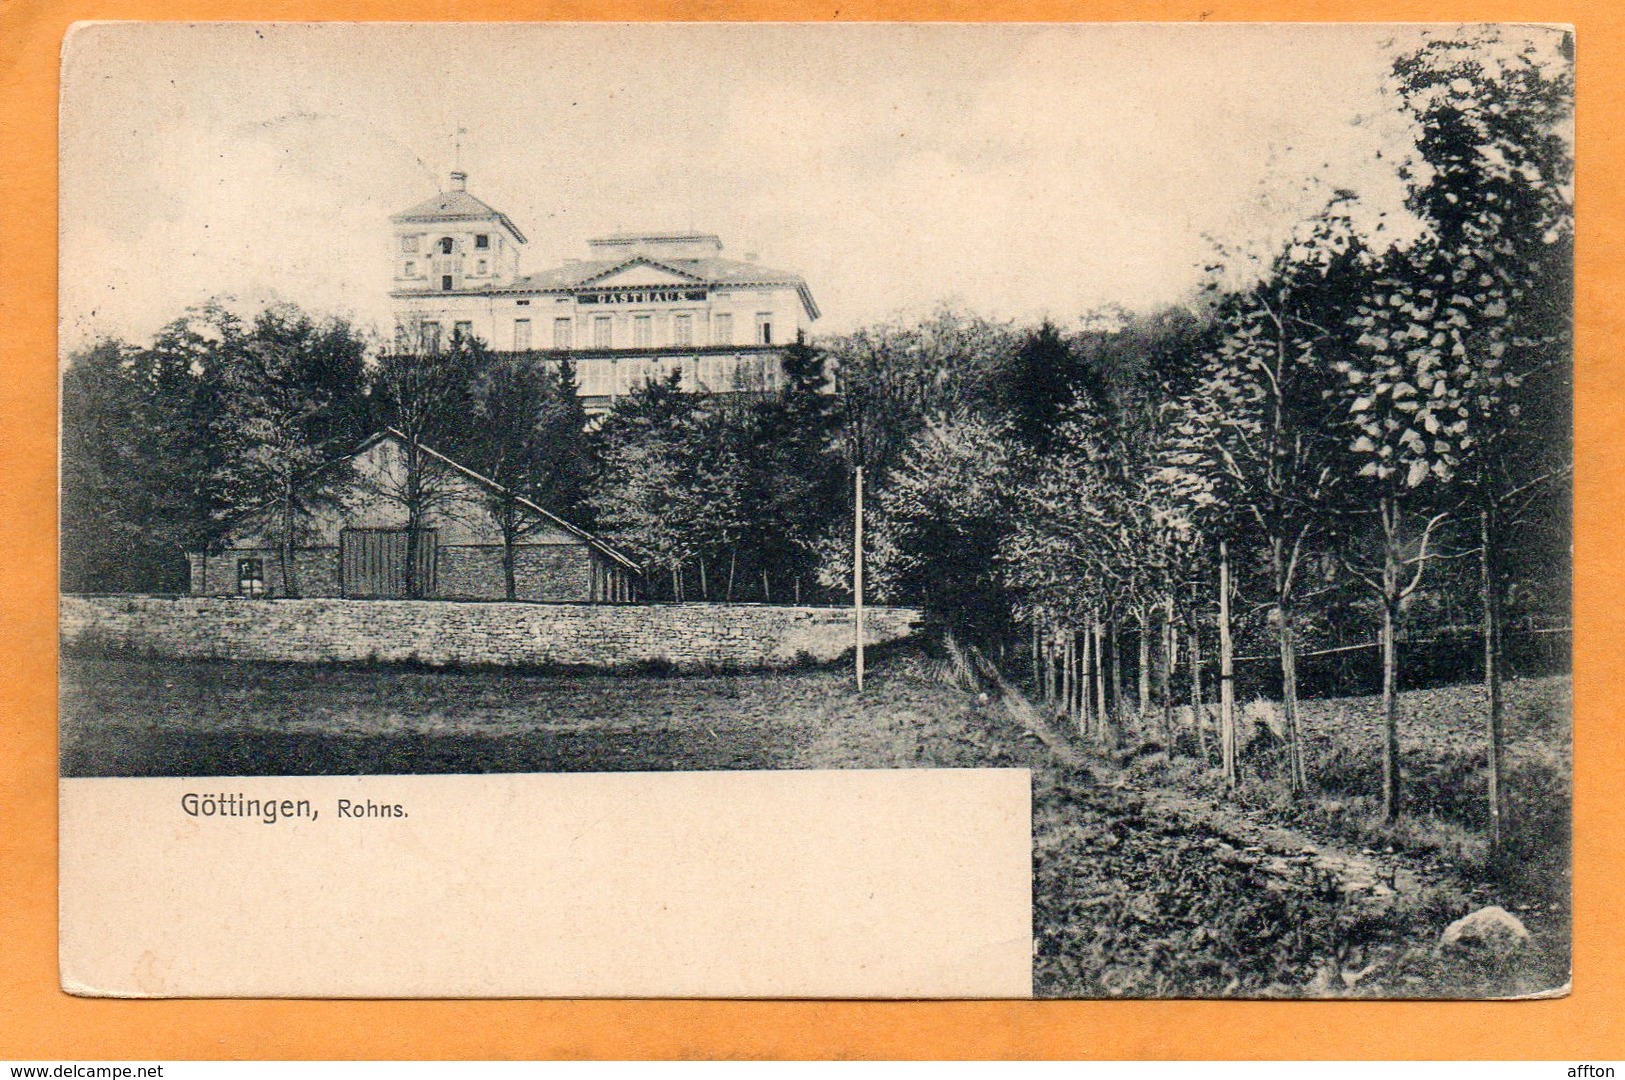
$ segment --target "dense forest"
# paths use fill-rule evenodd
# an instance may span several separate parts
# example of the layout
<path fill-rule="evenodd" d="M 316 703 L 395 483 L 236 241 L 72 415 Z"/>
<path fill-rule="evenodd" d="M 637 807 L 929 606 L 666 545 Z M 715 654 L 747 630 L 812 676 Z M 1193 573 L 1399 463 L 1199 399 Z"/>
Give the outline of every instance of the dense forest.
<path fill-rule="evenodd" d="M 1402 165 L 1420 235 L 1399 244 L 1356 224 L 1356 195 L 1340 191 L 1267 258 L 1217 252 L 1202 296 L 1156 314 L 1094 313 L 1076 325 L 1014 325 L 948 309 L 787 348 L 780 390 L 708 397 L 684 392 L 679 377 L 643 386 L 588 423 L 568 359 L 549 367 L 459 338 L 440 350 L 381 351 L 347 323 L 274 307 L 245 323 L 218 306 L 188 312 L 144 347 L 106 341 L 70 359 L 62 384 L 63 589 L 70 591 L 184 591 L 187 551 L 210 548 L 245 509 L 277 506 L 283 544 L 297 544 L 302 517 L 324 497 L 321 467 L 387 424 L 608 539 L 642 562 L 648 600 L 850 603 L 853 475 L 861 465 L 867 484 L 866 572 L 874 601 L 921 606 L 933 624 L 1024 675 L 1085 731 L 1109 740 L 1125 701 L 1162 718 L 1171 745 L 1174 702 L 1222 698 L 1222 763 L 1233 778 L 1237 681 L 1279 698 L 1293 787 L 1306 783 L 1296 726 L 1299 694 L 1362 685 L 1382 692 L 1387 730 L 1383 796 L 1388 817 L 1399 813 L 1397 692 L 1402 682 L 1474 672 L 1485 678 L 1490 726 L 1499 725 L 1499 680 L 1507 662 L 1561 664 L 1565 646 L 1544 647 L 1568 623 L 1571 477 L 1572 74 L 1568 58 L 1507 49 L 1485 37 L 1434 41 L 1394 64 L 1392 91 L 1418 132 L 1413 159 Z M 413 521 L 434 508 L 433 466 L 426 457 L 402 504 Z M 524 518 L 497 504 L 515 541 Z"/>

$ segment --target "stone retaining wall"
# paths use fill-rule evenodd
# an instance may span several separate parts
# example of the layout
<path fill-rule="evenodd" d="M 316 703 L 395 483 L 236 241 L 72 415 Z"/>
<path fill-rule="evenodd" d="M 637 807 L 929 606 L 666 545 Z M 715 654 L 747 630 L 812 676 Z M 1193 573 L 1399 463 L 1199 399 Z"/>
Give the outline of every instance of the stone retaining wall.
<path fill-rule="evenodd" d="M 779 667 L 805 660 L 831 661 L 852 647 L 852 612 L 848 609 L 723 604 L 595 605 L 322 599 L 260 600 L 203 597 L 63 596 L 60 605 L 60 631 L 63 645 L 127 650 L 154 656 L 309 662 L 418 662 L 434 665 L 549 665 L 614 669 L 666 663 L 678 669 Z M 919 621 L 918 611 L 898 608 L 866 609 L 865 642 L 874 645 L 908 636 Z"/>

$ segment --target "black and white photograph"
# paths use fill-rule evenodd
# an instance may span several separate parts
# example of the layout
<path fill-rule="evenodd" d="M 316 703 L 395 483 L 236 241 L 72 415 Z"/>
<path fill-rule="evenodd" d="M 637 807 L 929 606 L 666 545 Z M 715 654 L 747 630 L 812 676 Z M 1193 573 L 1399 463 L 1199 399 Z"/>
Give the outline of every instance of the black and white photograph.
<path fill-rule="evenodd" d="M 237 837 L 243 873 L 286 838 L 429 828 L 410 783 L 452 777 L 472 804 L 506 784 L 610 774 L 631 793 L 726 773 L 751 786 L 838 771 L 855 784 L 918 771 L 1021 787 L 1015 912 L 1017 978 L 896 984 L 1026 996 L 1045 998 L 1528 998 L 1567 994 L 1571 970 L 1571 661 L 1574 39 L 1568 27 L 1519 24 L 104 24 L 76 27 L 63 54 L 60 193 L 60 768 L 64 781 L 179 783 L 153 835 Z M 898 811 L 874 841 L 959 853 L 914 881 L 920 910 L 977 876 L 975 852 Z M 844 996 L 846 983 L 797 982 L 792 955 L 782 982 L 671 982 L 671 997 L 736 985 L 738 996 Z M 185 963 L 141 949 L 132 992 L 198 991 Z M 88 927 L 99 900 L 64 873 L 64 920 Z M 287 794 L 312 777 L 350 784 L 336 801 Z M 862 845 L 863 806 L 847 804 L 829 827 Z M 512 989 L 470 970 L 445 996 Z M 595 855 L 599 886 L 615 891 L 616 859 Z M 412 867 L 391 867 L 391 890 L 411 891 Z"/>

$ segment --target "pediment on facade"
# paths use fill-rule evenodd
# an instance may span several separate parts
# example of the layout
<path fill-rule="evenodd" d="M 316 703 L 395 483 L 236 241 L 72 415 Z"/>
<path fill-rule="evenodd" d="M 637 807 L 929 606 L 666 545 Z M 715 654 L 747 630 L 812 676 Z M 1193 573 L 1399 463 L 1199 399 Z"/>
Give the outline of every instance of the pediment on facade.
<path fill-rule="evenodd" d="M 611 287 L 688 285 L 700 283 L 703 279 L 657 262 L 640 257 L 606 271 L 581 283 L 584 287 Z"/>

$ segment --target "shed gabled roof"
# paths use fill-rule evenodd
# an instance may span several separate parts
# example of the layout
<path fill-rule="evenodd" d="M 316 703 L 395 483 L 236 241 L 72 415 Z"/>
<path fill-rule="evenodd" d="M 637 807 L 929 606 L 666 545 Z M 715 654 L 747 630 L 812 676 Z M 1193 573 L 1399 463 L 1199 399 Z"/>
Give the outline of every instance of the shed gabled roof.
<path fill-rule="evenodd" d="M 608 558 L 637 573 L 642 574 L 641 565 L 593 534 L 563 519 L 530 500 L 522 497 L 515 497 L 518 504 L 566 532 L 577 537 Z M 335 468 L 342 463 L 355 459 L 383 441 L 388 439 L 404 445 L 408 440 L 404 434 L 393 428 L 384 428 L 365 439 L 350 452 L 326 462 L 312 470 L 312 475 Z M 423 450 L 438 460 L 490 491 L 504 493 L 507 489 L 499 483 L 472 470 L 425 444 L 420 444 Z M 271 504 L 275 500 L 268 500 L 235 516 L 238 521 Z"/>
<path fill-rule="evenodd" d="M 567 532 L 579 538 L 607 557 L 638 573 L 642 573 L 641 566 L 598 537 L 566 521 L 525 497 L 515 496 L 516 503 Z M 497 482 L 476 472 L 425 444 L 419 444 L 423 451 L 489 490 L 498 493 L 506 493 L 507 489 Z M 404 434 L 391 427 L 383 429 L 362 442 L 357 448 L 337 461 L 348 460 L 358 456 L 382 441 L 390 439 L 403 444 L 408 441 Z"/>

